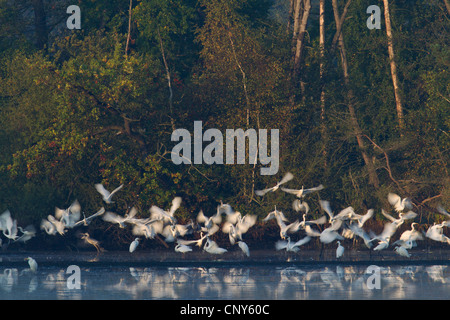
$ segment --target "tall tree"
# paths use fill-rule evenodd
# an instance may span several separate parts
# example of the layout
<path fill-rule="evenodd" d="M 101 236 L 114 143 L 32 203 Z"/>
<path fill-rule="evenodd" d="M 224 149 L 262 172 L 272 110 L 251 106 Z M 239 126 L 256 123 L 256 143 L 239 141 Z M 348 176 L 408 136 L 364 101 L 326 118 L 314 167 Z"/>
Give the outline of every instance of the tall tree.
<path fill-rule="evenodd" d="M 367 152 L 367 144 L 364 139 L 363 132 L 360 126 L 356 112 L 355 104 L 356 98 L 351 88 L 347 56 L 344 41 L 342 29 L 343 23 L 345 19 L 345 14 L 340 15 L 337 0 L 332 0 L 333 9 L 336 26 L 341 26 L 340 30 L 337 30 L 337 43 L 340 55 L 344 81 L 347 92 L 347 101 L 346 101 L 350 116 L 350 120 L 353 133 L 356 139 L 369 176 L 369 182 L 373 187 L 378 188 L 379 186 L 379 181 L 374 164 L 371 160 Z M 348 0 L 347 4 L 351 1 L 352 0 Z"/>
<path fill-rule="evenodd" d="M 384 4 L 384 11 L 386 31 L 390 64 L 390 67 L 394 92 L 395 96 L 396 108 L 398 123 L 401 134 L 403 134 L 404 126 L 404 117 L 402 101 L 399 84 L 399 81 L 397 71 L 397 65 L 395 61 L 394 47 L 393 42 L 392 30 L 390 17 L 389 4 L 389 0 L 383 0 Z"/>

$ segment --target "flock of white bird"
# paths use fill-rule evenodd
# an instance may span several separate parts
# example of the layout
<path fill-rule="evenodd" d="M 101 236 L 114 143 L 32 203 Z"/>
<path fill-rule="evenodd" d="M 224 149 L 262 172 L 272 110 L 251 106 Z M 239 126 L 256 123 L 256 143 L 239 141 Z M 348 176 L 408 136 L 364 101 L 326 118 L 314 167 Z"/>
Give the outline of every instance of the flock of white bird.
<path fill-rule="evenodd" d="M 411 222 L 411 229 L 403 232 L 397 241 L 391 244 L 390 240 L 402 224 L 417 217 L 410 199 L 401 197 L 393 193 L 388 193 L 388 201 L 392 206 L 392 210 L 398 214 L 397 219 L 381 208 L 381 214 L 389 220 L 380 234 L 364 230 L 364 224 L 373 217 L 375 210 L 371 209 L 362 215 L 356 213 L 352 207 L 348 207 L 335 214 L 328 200 L 319 200 L 320 206 L 326 214 L 316 220 L 306 220 L 310 208 L 304 197 L 324 189 L 323 184 L 313 188 L 290 189 L 281 187 L 295 177 L 289 172 L 275 186 L 254 192 L 257 196 L 262 196 L 279 189 L 296 197 L 291 206 L 297 212 L 302 212 L 302 219 L 290 223 L 282 211 L 276 208 L 261 221 L 266 222 L 274 218 L 278 226 L 280 238 L 275 244 L 275 249 L 297 252 L 300 247 L 317 237 L 323 245 L 337 241 L 336 258 L 342 258 L 345 250 L 340 241 L 347 239 L 361 238 L 369 250 L 378 251 L 386 249 L 393 244 L 395 252 L 404 257 L 411 257 L 409 250 L 417 246 L 417 242 L 426 238 L 439 242 L 450 244 L 450 238 L 444 235 L 444 227 L 450 227 L 450 213 L 439 204 L 436 211 L 449 219 L 439 223 L 435 223 L 425 231 L 417 231 L 418 222 Z M 164 243 L 176 243 L 174 250 L 183 254 L 193 250 L 192 246 L 197 246 L 212 254 L 223 254 L 229 250 L 222 248 L 210 237 L 220 230 L 228 235 L 231 246 L 237 244 L 245 255 L 250 256 L 249 246 L 243 241 L 243 236 L 257 221 L 257 216 L 234 211 L 230 205 L 220 202 L 214 215 L 208 217 L 200 210 L 195 222 L 191 220 L 189 224 L 179 224 L 175 215 L 176 210 L 181 206 L 182 198 L 175 197 L 170 208 L 165 210 L 154 205 L 150 208 L 150 218 L 137 218 L 137 210 L 134 206 L 124 216 L 108 211 L 103 207 L 97 212 L 87 217 L 81 211 L 81 207 L 77 199 L 66 209 L 55 208 L 55 214 L 41 220 L 40 228 L 50 235 L 64 235 L 68 230 L 81 226 L 87 226 L 95 218 L 101 217 L 104 221 L 118 225 L 121 229 L 131 225 L 132 234 L 136 237 L 129 247 L 129 253 L 134 252 L 138 247 L 142 237 L 149 239 L 164 237 Z M 24 228 L 17 226 L 17 220 L 13 219 L 8 209 L 0 217 L 0 230 L 9 241 L 25 243 L 36 235 L 36 229 L 31 225 Z M 114 203 L 111 198 L 124 186 L 122 185 L 110 192 L 101 184 L 96 184 L 95 188 L 101 195 L 106 204 Z M 97 252 L 103 251 L 99 241 L 93 238 L 87 233 L 81 233 L 80 238 L 96 248 Z M 291 241 L 291 235 L 303 230 L 304 237 L 296 241 Z M 29 256 L 30 267 L 35 268 L 33 259 Z M 326 224 L 328 226 L 321 231 L 317 226 Z M 184 239 L 188 235 L 194 235 L 189 239 Z"/>

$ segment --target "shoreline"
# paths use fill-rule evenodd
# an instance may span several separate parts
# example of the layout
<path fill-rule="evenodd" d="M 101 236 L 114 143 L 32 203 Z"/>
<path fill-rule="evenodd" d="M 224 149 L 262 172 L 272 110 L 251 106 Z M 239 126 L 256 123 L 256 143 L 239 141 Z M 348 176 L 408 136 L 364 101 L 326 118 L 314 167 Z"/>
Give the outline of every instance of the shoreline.
<path fill-rule="evenodd" d="M 0 267 L 20 266 L 29 267 L 24 259 L 29 256 L 34 258 L 40 266 L 66 266 L 73 265 L 98 267 L 107 266 L 152 267 L 224 267 L 272 265 L 277 266 L 309 266 L 332 265 L 429 265 L 437 264 L 442 265 L 450 265 L 450 250 L 445 249 L 429 250 L 412 250 L 410 258 L 400 256 L 390 249 L 380 252 L 374 252 L 354 250 L 347 250 L 342 258 L 335 259 L 335 250 L 326 249 L 321 252 L 317 250 L 305 250 L 294 253 L 290 252 L 271 250 L 253 250 L 249 258 L 239 251 L 230 251 L 220 255 L 213 255 L 200 250 L 184 254 L 162 250 L 140 251 L 132 253 L 125 251 L 110 251 L 99 253 L 92 251 L 69 252 L 65 251 L 27 251 L 1 252 L 0 257 Z"/>

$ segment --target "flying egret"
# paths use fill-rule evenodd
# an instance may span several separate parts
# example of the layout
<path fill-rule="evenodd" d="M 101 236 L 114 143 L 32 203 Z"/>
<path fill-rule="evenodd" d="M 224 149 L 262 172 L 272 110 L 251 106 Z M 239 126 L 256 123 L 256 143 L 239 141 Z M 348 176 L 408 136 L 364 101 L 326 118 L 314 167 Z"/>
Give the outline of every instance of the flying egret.
<path fill-rule="evenodd" d="M 55 209 L 55 218 L 62 222 L 64 226 L 65 227 L 69 228 L 73 228 L 78 221 L 80 220 L 81 214 L 81 207 L 77 199 L 71 205 L 70 207 L 64 210 L 57 207 Z"/>
<path fill-rule="evenodd" d="M 132 242 L 131 243 L 129 247 L 129 252 L 131 253 L 135 251 L 139 244 L 139 240 L 141 239 L 137 238 L 134 238 L 136 239 Z"/>
<path fill-rule="evenodd" d="M 31 271 L 35 272 L 37 271 L 38 265 L 36 261 L 36 260 L 31 257 L 24 258 L 26 259 L 24 260 L 28 261 L 29 266 L 31 270 Z"/>
<path fill-rule="evenodd" d="M 12 218 L 9 210 L 4 211 L 0 216 L 0 229 L 3 233 L 3 235 L 9 239 L 14 240 L 18 239 L 17 238 L 17 231 L 18 233 L 17 224 L 17 220 L 13 219 Z"/>
<path fill-rule="evenodd" d="M 345 250 L 343 246 L 342 246 L 340 241 L 337 241 L 338 245 L 336 252 L 336 258 L 338 259 L 342 257 L 344 253 L 344 249 Z"/>
<path fill-rule="evenodd" d="M 322 190 L 325 187 L 321 184 L 319 186 L 312 188 L 306 189 L 305 190 L 303 185 L 302 188 L 298 190 L 281 187 L 281 190 L 288 193 L 295 195 L 298 198 L 303 198 L 308 194 Z"/>
<path fill-rule="evenodd" d="M 280 182 L 278 182 L 274 187 L 268 188 L 261 190 L 255 190 L 255 194 L 259 196 L 263 196 L 267 193 L 276 191 L 281 185 L 286 183 L 293 179 L 294 177 L 292 173 L 288 172 L 287 172 Z"/>
<path fill-rule="evenodd" d="M 401 212 L 399 212 L 399 218 L 397 218 L 397 219 L 388 214 L 384 209 L 381 209 L 381 211 L 382 215 L 389 219 L 392 223 L 398 227 L 403 224 L 405 220 L 407 220 L 414 219 L 417 215 L 416 213 L 412 211 L 408 211 L 407 213 Z"/>
<path fill-rule="evenodd" d="M 154 219 L 159 219 L 163 220 L 168 223 L 174 224 L 176 223 L 176 219 L 174 216 L 175 211 L 181 206 L 182 198 L 180 197 L 175 197 L 172 201 L 172 205 L 170 209 L 167 211 L 160 208 L 154 205 L 150 208 L 151 218 Z"/>
<path fill-rule="evenodd" d="M 287 241 L 285 240 L 280 240 L 275 243 L 275 246 L 276 250 L 281 250 L 285 249 L 287 251 L 293 252 L 297 252 L 300 250 L 299 247 L 307 243 L 311 240 L 311 237 L 307 236 L 304 237 L 296 242 L 291 242 L 291 241 L 290 237 L 287 237 Z"/>
<path fill-rule="evenodd" d="M 305 212 L 306 214 L 309 212 L 310 208 L 307 202 L 306 201 L 302 201 L 299 199 L 295 199 L 292 204 L 292 208 L 297 212 Z"/>
<path fill-rule="evenodd" d="M 27 227 L 23 228 L 19 226 L 18 228 L 22 234 L 19 238 L 16 239 L 17 242 L 21 242 L 25 243 L 35 236 L 36 234 L 36 230 L 34 226 L 32 225 L 28 225 Z"/>
<path fill-rule="evenodd" d="M 403 199 L 398 195 L 394 193 L 389 193 L 388 196 L 388 201 L 394 208 L 398 213 L 403 212 L 405 209 L 410 210 L 413 208 L 411 200 L 408 198 L 403 198 Z"/>
<path fill-rule="evenodd" d="M 88 226 L 93 219 L 104 214 L 105 213 L 105 209 L 103 206 L 100 210 L 88 217 L 85 216 L 83 212 L 84 219 L 81 220 L 74 224 L 74 227 L 76 227 L 80 225 Z"/>
<path fill-rule="evenodd" d="M 441 242 L 445 243 L 450 244 L 450 238 L 449 238 L 443 234 L 443 227 L 448 226 L 446 227 L 450 226 L 450 223 L 447 221 L 445 221 L 439 224 L 435 223 L 434 224 L 434 225 L 429 227 L 426 232 L 425 236 L 435 241 Z"/>
<path fill-rule="evenodd" d="M 119 191 L 124 186 L 123 184 L 118 187 L 111 192 L 110 192 L 101 184 L 95 184 L 95 187 L 97 191 L 101 194 L 105 203 L 110 204 L 114 203 L 111 199 L 115 193 Z"/>

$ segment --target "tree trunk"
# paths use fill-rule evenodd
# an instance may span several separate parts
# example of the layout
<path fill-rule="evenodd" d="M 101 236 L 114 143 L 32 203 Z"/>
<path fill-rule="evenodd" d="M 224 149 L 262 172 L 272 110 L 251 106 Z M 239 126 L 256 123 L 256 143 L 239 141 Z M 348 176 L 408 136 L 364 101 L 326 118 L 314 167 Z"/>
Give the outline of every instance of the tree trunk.
<path fill-rule="evenodd" d="M 44 5 L 42 0 L 32 0 L 33 12 L 34 10 L 35 24 L 36 44 L 39 49 L 44 49 L 47 44 L 48 40 L 48 34 L 46 22 L 46 17 Z"/>
<path fill-rule="evenodd" d="M 350 115 L 350 119 L 353 131 L 355 136 L 369 176 L 369 183 L 377 189 L 379 186 L 379 180 L 373 163 L 367 153 L 367 148 L 362 131 L 359 125 L 354 104 L 356 100 L 352 90 L 350 89 L 350 85 L 347 59 L 342 30 L 340 30 L 337 42 L 340 54 L 343 73 L 344 83 L 347 89 L 347 104 Z M 343 17 L 339 16 L 337 0 L 332 0 L 335 21 L 337 25 L 343 25 Z"/>
<path fill-rule="evenodd" d="M 327 159 L 326 161 L 327 153 L 327 128 L 325 122 L 325 100 L 324 79 L 325 65 L 324 67 L 325 53 L 325 0 L 320 0 L 319 7 L 319 47 L 320 53 L 320 85 L 321 89 L 320 100 L 320 109 L 321 127 L 321 131 L 323 142 L 323 152 L 322 152 L 324 159 L 324 168 L 328 167 L 327 166 Z"/>
<path fill-rule="evenodd" d="M 298 79 L 301 64 L 301 60 L 304 46 L 304 37 L 309 16 L 311 8 L 311 0 L 304 0 L 304 6 L 300 24 L 298 24 L 298 31 L 294 30 L 294 35 L 296 43 L 295 50 L 293 68 L 293 79 Z M 299 19 L 300 9 L 300 0 L 298 0 L 296 8 L 296 19 L 300 20 Z M 295 27 L 295 21 L 294 24 Z"/>
<path fill-rule="evenodd" d="M 449 14 L 450 14 L 450 4 L 449 0 L 444 0 L 445 5 Z"/>
<path fill-rule="evenodd" d="M 126 45 L 125 51 L 125 55 L 128 56 L 129 47 L 131 35 L 131 29 L 132 11 L 132 0 L 130 0 L 129 10 L 128 25 L 128 31 Z"/>
<path fill-rule="evenodd" d="M 389 7 L 388 0 L 383 0 L 384 4 L 384 13 L 385 17 L 386 31 L 388 42 L 388 48 L 390 64 L 391 73 L 394 90 L 398 123 L 401 133 L 403 133 L 404 125 L 404 119 L 402 103 L 397 72 L 397 67 L 395 61 L 392 32 L 391 24 L 390 20 Z"/>

